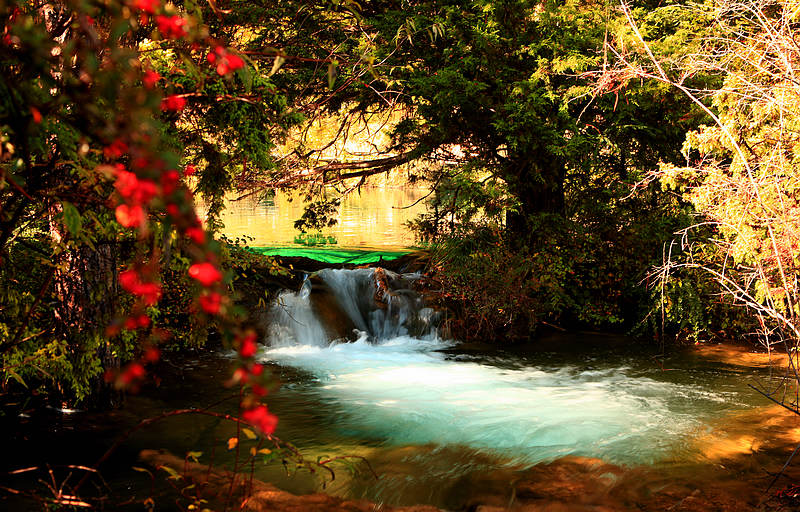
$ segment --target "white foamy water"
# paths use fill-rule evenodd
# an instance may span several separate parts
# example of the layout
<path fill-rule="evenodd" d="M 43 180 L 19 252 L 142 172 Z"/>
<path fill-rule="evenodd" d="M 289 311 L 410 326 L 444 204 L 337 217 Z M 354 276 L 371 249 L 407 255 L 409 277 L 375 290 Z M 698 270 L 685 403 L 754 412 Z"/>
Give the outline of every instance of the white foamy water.
<path fill-rule="evenodd" d="M 633 375 L 624 365 L 591 370 L 575 366 L 544 368 L 517 362 L 512 366 L 495 362 L 449 356 L 440 351 L 452 345 L 438 339 L 432 331 L 424 337 L 398 336 L 382 338 L 365 332 L 357 342 L 328 344 L 328 340 L 304 328 L 302 333 L 295 331 L 286 338 L 280 338 L 279 329 L 272 332 L 272 344 L 259 357 L 307 372 L 309 379 L 293 386 L 292 392 L 314 398 L 332 417 L 333 425 L 325 425 L 343 436 L 396 446 L 429 444 L 459 446 L 496 453 L 519 462 L 533 463 L 569 454 L 601 457 L 613 462 L 630 464 L 651 463 L 669 458 L 684 449 L 685 439 L 704 425 L 703 417 L 713 413 L 725 399 L 691 384 L 676 384 Z M 358 287 L 346 282 L 345 275 L 337 272 L 333 281 L 337 297 Z M 343 307 L 363 316 L 363 306 L 359 309 L 353 304 Z M 301 311 L 294 311 L 298 317 L 311 318 Z M 302 291 L 295 296 L 302 302 Z M 363 280 L 363 271 L 355 277 Z"/>
<path fill-rule="evenodd" d="M 306 278 L 298 292 L 284 292 L 280 294 L 276 303 L 272 306 L 269 337 L 273 346 L 296 346 L 302 344 L 309 344 L 322 347 L 328 345 L 328 336 L 325 329 L 312 310 L 310 302 L 311 282 Z"/>
<path fill-rule="evenodd" d="M 348 435 L 395 445 L 419 444 L 460 445 L 497 452 L 530 463 L 568 454 L 600 456 L 619 463 L 650 463 L 670 456 L 671 452 L 681 448 L 682 439 L 702 425 L 699 419 L 686 413 L 686 401 L 697 407 L 719 401 L 719 397 L 691 386 L 660 382 L 647 378 L 628 378 L 625 368 L 591 371 L 568 367 L 555 371 L 545 371 L 534 367 L 507 369 L 476 362 L 451 360 L 435 350 L 438 342 L 405 337 L 390 340 L 378 345 L 363 340 L 323 348 L 308 345 L 267 349 L 262 358 L 304 370 L 313 376 L 304 393 L 313 394 L 323 403 L 339 412 L 336 428 Z"/>

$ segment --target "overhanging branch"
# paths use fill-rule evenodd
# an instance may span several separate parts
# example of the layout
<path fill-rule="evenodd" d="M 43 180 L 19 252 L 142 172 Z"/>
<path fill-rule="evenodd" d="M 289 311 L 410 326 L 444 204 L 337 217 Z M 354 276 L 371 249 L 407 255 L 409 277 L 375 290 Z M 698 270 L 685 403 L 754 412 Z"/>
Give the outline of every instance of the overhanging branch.
<path fill-rule="evenodd" d="M 311 172 L 315 174 L 322 174 L 325 182 L 340 180 L 351 178 L 362 177 L 380 173 L 397 166 L 408 162 L 417 156 L 417 152 L 413 150 L 401 154 L 389 157 L 361 161 L 347 162 L 332 162 L 321 166 L 315 167 Z M 338 172 L 334 180 L 327 180 L 327 174 L 331 171 L 341 171 L 343 170 L 352 170 L 355 172 L 344 173 Z"/>
<path fill-rule="evenodd" d="M 387 157 L 346 162 L 335 161 L 314 167 L 302 172 L 294 173 L 289 176 L 263 183 L 263 186 L 279 188 L 317 181 L 324 184 L 334 183 L 353 178 L 362 178 L 381 173 L 418 158 L 421 154 L 417 148 L 397 155 Z"/>

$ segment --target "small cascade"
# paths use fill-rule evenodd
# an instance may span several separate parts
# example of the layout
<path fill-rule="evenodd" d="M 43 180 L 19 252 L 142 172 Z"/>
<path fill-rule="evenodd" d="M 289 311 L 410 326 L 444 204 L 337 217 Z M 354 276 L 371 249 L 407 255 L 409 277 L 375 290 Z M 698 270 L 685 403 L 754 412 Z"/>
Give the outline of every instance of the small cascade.
<path fill-rule="evenodd" d="M 304 437 L 326 454 L 338 442 L 342 453 L 354 453 L 350 447 L 381 446 L 403 456 L 403 467 L 414 458 L 413 478 L 399 472 L 395 496 L 401 496 L 423 477 L 434 486 L 442 485 L 446 473 L 463 488 L 462 465 L 451 473 L 431 470 L 448 450 L 477 455 L 477 465 L 497 456 L 505 469 L 548 461 L 569 455 L 600 458 L 614 464 L 637 466 L 695 460 L 698 435 L 708 435 L 711 422 L 755 398 L 735 390 L 741 377 L 737 372 L 729 386 L 707 391 L 708 380 L 728 379 L 730 371 L 697 374 L 691 369 L 666 372 L 637 352 L 636 356 L 591 352 L 584 354 L 535 353 L 519 355 L 505 353 L 479 354 L 459 350 L 457 346 L 436 336 L 436 316 L 413 289 L 418 276 L 397 274 L 380 269 L 324 270 L 307 278 L 298 292 L 285 292 L 274 307 L 270 346 L 259 352 L 257 360 L 300 370 L 289 385 L 271 396 L 270 408 L 279 399 L 287 412 L 303 406 L 303 413 L 290 416 L 296 424 L 308 418 Z M 433 449 L 431 459 L 416 459 L 417 448 Z M 280 415 L 280 402 L 274 409 Z"/>
<path fill-rule="evenodd" d="M 269 341 L 272 346 L 300 345 L 317 346 L 326 346 L 332 341 L 351 341 L 364 337 L 373 342 L 379 342 L 402 336 L 425 338 L 435 337 L 437 316 L 432 308 L 426 306 L 423 300 L 413 288 L 413 283 L 421 277 L 417 274 L 399 274 L 379 268 L 349 269 L 325 269 L 306 279 L 298 292 L 283 292 L 273 306 L 270 317 Z"/>
<path fill-rule="evenodd" d="M 270 311 L 270 321 L 268 336 L 273 346 L 301 345 L 324 346 L 328 344 L 326 330 L 317 317 L 312 308 L 310 299 L 312 288 L 312 281 L 307 277 L 297 292 L 285 291 L 281 293 Z"/>

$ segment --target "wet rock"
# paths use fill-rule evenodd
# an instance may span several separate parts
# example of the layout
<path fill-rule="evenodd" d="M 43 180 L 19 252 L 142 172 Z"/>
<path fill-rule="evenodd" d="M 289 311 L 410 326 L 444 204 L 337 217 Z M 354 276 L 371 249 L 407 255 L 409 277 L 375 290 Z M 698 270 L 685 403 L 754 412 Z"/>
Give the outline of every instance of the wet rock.
<path fill-rule="evenodd" d="M 334 294 L 325 282 L 317 276 L 314 275 L 309 278 L 312 283 L 311 292 L 309 296 L 309 300 L 313 311 L 327 331 L 330 340 L 348 340 L 352 341 L 356 339 L 354 332 L 356 328 L 355 324 L 344 310 L 339 304 Z"/>
<path fill-rule="evenodd" d="M 397 273 L 410 273 L 423 272 L 427 270 L 430 264 L 430 254 L 426 251 L 416 251 L 392 260 L 384 261 L 375 264 Z"/>
<path fill-rule="evenodd" d="M 463 489 L 481 489 L 467 498 L 463 510 L 489 512 L 600 512 L 623 511 L 680 512 L 732 512 L 786 510 L 798 510 L 785 505 L 786 500 L 781 501 L 765 491 L 770 479 L 769 475 L 779 468 L 782 458 L 773 456 L 761 460 L 777 467 L 757 466 L 746 460 L 754 457 L 738 454 L 727 460 L 727 466 L 701 463 L 659 467 L 626 467 L 610 464 L 599 459 L 570 456 L 522 470 L 498 471 L 490 481 L 472 482 Z M 796 481 L 799 475 L 797 469 L 787 476 L 788 481 Z"/>

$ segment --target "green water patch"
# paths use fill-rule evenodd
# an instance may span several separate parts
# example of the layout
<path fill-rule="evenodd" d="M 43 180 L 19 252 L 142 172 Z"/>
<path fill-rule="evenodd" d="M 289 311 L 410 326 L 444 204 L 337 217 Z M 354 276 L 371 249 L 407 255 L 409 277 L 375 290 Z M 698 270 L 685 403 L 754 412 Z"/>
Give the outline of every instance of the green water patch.
<path fill-rule="evenodd" d="M 300 248 L 288 247 L 248 247 L 250 251 L 267 256 L 290 257 L 302 257 L 330 264 L 348 264 L 359 265 L 394 260 L 412 252 L 411 250 L 393 251 L 381 251 L 354 249 L 311 248 L 307 247 Z"/>

